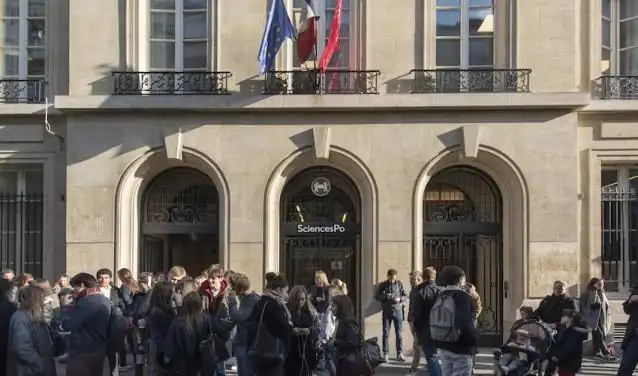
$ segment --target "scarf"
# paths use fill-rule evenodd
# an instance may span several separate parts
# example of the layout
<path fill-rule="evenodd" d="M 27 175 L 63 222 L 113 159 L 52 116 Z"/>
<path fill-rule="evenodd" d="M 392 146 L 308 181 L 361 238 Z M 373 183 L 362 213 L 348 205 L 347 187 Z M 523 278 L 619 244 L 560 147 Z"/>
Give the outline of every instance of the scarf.
<path fill-rule="evenodd" d="M 284 294 L 279 291 L 270 289 L 265 289 L 262 296 L 267 296 L 273 299 L 284 309 L 286 316 L 287 321 L 292 325 L 292 319 L 290 311 L 288 308 L 288 296 Z"/>

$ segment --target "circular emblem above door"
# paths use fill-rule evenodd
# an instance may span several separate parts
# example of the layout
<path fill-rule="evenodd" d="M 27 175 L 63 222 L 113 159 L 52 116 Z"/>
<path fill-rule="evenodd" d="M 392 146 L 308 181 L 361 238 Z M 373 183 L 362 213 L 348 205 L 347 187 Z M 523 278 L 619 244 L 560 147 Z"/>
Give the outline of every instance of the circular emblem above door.
<path fill-rule="evenodd" d="M 323 177 L 317 177 L 312 181 L 311 186 L 311 190 L 315 195 L 319 197 L 323 197 L 329 194 L 331 190 L 331 184 L 329 180 L 327 178 Z"/>

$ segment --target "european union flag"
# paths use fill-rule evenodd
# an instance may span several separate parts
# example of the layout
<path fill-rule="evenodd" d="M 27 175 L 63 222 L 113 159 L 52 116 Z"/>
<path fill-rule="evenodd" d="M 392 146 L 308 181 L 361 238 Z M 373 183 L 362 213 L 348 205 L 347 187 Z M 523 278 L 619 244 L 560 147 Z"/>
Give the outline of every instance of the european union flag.
<path fill-rule="evenodd" d="M 260 74 L 262 75 L 271 70 L 276 56 L 283 43 L 286 38 L 294 38 L 295 34 L 295 29 L 290 19 L 286 8 L 282 0 L 272 0 L 272 4 L 260 48 L 258 59 L 260 66 Z"/>

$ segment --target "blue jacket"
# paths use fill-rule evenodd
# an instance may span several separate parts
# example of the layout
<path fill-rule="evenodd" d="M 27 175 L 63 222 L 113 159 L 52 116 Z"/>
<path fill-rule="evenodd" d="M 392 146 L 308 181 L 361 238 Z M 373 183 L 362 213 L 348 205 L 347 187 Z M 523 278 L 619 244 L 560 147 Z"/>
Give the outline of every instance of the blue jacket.
<path fill-rule="evenodd" d="M 96 353 L 100 352 L 106 354 L 108 340 L 109 338 L 109 325 L 111 308 L 112 306 L 111 301 L 99 292 L 93 292 L 79 299 L 73 306 L 65 307 L 61 307 L 60 324 L 63 330 L 71 332 L 67 349 L 69 354 L 79 353 L 86 354 Z"/>
<path fill-rule="evenodd" d="M 19 310 L 11 317 L 8 335 L 8 349 L 7 374 L 14 376 L 56 376 L 56 369 L 51 331 L 45 322 L 39 323 L 31 321 L 26 311 Z"/>

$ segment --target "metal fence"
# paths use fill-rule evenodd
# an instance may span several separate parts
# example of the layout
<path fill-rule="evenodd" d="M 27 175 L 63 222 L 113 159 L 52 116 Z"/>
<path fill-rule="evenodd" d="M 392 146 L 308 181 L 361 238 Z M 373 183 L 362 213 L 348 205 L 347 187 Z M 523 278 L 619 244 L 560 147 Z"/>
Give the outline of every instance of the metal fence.
<path fill-rule="evenodd" d="M 7 268 L 12 269 L 18 273 L 29 273 L 35 276 L 42 276 L 43 270 L 43 194 L 16 194 L 0 193 L 0 264 L 3 269 Z"/>
<path fill-rule="evenodd" d="M 633 189 L 623 190 L 613 188 L 604 188 L 601 194 L 601 257 L 602 277 L 606 282 L 606 290 L 611 291 L 623 291 L 629 288 L 630 281 L 634 280 L 638 275 L 636 267 L 636 262 L 638 258 L 638 230 L 636 226 L 638 222 L 638 196 Z"/>

